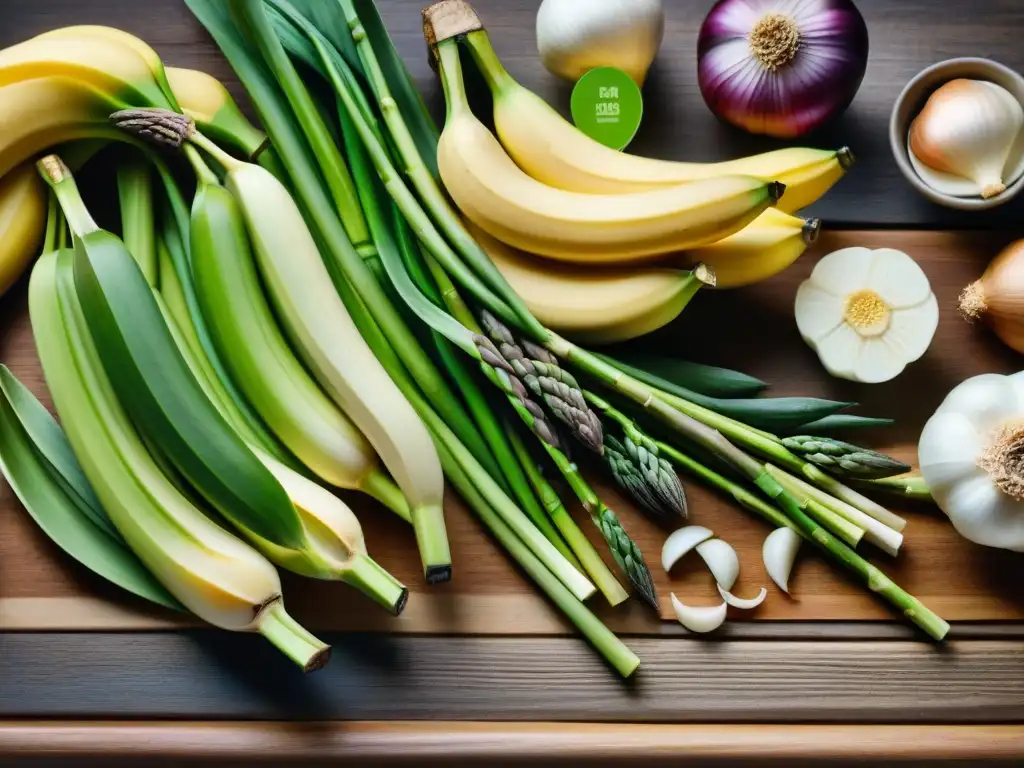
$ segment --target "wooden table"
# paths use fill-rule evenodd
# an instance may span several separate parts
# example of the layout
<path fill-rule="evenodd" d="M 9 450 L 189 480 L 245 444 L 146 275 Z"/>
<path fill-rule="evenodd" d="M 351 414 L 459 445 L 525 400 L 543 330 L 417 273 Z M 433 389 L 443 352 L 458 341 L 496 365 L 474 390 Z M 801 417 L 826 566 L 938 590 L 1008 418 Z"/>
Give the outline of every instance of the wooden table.
<path fill-rule="evenodd" d="M 901 509 L 911 520 L 906 551 L 897 562 L 871 557 L 955 626 L 944 648 L 928 644 L 832 567 L 807 555 L 795 575 L 793 601 L 775 591 L 753 621 L 732 621 L 716 639 L 696 639 L 637 605 L 600 614 L 644 660 L 637 679 L 622 684 L 513 568 L 454 497 L 448 507 L 457 574 L 453 584 L 427 592 L 419 585 L 408 532 L 383 512 L 356 504 L 374 555 L 414 589 L 407 612 L 398 620 L 385 618 L 340 586 L 285 580 L 291 610 L 336 646 L 332 665 L 303 679 L 261 639 L 201 629 L 127 599 L 67 561 L 32 525 L 6 486 L 0 488 L 0 763 L 115 764 L 237 761 L 246 765 L 348 759 L 353 764 L 516 764 L 581 761 L 610 765 L 670 762 L 812 764 L 828 761 L 961 759 L 1010 763 L 1024 756 L 1024 593 L 1021 556 L 973 547 L 957 537 L 936 509 Z M 1024 200 L 985 215 L 961 216 L 926 203 L 900 178 L 886 141 L 889 111 L 902 85 L 924 66 L 946 57 L 983 54 L 1024 70 L 1024 5 L 1017 1 L 859 0 L 873 37 L 867 80 L 847 116 L 808 142 L 821 146 L 851 145 L 861 162 L 813 211 L 831 231 L 791 271 L 753 290 L 702 295 L 678 324 L 642 343 L 692 359 L 740 368 L 776 384 L 773 393 L 815 395 L 860 401 L 865 413 L 898 417 L 899 426 L 870 437 L 878 447 L 911 461 L 919 428 L 950 387 L 972 374 L 1016 371 L 1019 361 L 986 333 L 963 324 L 953 309 L 956 294 L 1019 229 Z M 938 339 L 926 358 L 889 386 L 859 387 L 829 379 L 797 335 L 791 316 L 793 293 L 820 255 L 848 244 L 900 247 L 916 257 L 932 279 L 943 313 Z M 635 152 L 706 161 L 768 149 L 774 144 L 719 125 L 701 101 L 695 79 L 695 38 L 708 1 L 670 0 L 666 44 L 647 88 L 647 116 Z M 169 64 L 205 69 L 223 79 L 245 100 L 230 69 L 180 0 L 37 0 L 0 9 L 0 47 L 60 25 L 90 23 L 116 25 L 149 40 Z M 545 72 L 536 57 L 532 29 L 537 0 L 477 0 L 476 5 L 511 73 L 564 110 L 568 91 Z M 693 521 L 710 526 L 744 553 L 741 593 L 766 582 L 757 553 L 767 527 L 689 483 Z M 48 402 L 32 345 L 23 285 L 0 301 L 0 358 Z M 439 116 L 442 102 L 419 32 L 419 0 L 378 0 L 396 42 Z M 588 468 L 655 564 L 664 535 Z M 691 564 L 670 578 L 654 569 L 663 604 L 670 590 L 710 601 L 711 580 Z"/>

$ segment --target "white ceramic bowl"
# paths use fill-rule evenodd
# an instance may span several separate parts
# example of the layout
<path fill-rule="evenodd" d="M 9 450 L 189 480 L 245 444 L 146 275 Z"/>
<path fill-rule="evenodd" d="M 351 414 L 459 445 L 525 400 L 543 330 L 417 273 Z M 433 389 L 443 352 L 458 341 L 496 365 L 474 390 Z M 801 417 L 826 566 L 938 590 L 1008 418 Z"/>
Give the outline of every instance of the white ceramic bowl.
<path fill-rule="evenodd" d="M 904 176 L 922 195 L 936 203 L 955 209 L 974 211 L 990 209 L 1001 205 L 1016 196 L 1024 187 L 1024 177 L 1019 178 L 998 195 L 985 199 L 978 197 L 957 197 L 938 192 L 922 180 L 913 167 L 909 158 L 908 137 L 910 126 L 933 92 L 945 83 L 958 78 L 990 81 L 1006 89 L 1024 105 L 1024 77 L 1013 70 L 992 60 L 980 58 L 956 58 L 937 63 L 925 69 L 910 81 L 899 96 L 893 109 L 890 121 L 890 144 L 897 163 Z"/>

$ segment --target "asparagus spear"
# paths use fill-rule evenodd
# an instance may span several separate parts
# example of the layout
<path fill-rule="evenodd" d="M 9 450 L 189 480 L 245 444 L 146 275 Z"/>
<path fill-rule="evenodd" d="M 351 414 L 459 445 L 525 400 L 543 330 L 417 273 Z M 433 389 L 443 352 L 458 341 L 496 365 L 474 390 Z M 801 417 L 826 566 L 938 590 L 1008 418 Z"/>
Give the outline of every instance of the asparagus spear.
<path fill-rule="evenodd" d="M 845 442 L 825 437 L 796 436 L 782 439 L 782 445 L 788 450 L 834 475 L 853 479 L 870 480 L 881 479 L 910 472 L 910 466 L 886 455 Z"/>

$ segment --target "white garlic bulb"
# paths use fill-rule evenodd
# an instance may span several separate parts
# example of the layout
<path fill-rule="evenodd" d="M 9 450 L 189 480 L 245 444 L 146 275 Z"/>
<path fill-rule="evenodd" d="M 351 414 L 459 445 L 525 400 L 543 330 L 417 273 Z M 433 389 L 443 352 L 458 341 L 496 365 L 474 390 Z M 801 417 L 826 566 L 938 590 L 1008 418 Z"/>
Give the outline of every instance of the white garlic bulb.
<path fill-rule="evenodd" d="M 1024 109 L 1016 97 L 1003 87 L 987 81 L 957 79 L 947 83 L 934 92 L 919 115 L 912 123 L 909 135 L 909 153 L 912 165 L 925 183 L 942 193 L 962 197 L 979 196 L 988 198 L 999 194 L 1024 173 Z"/>
<path fill-rule="evenodd" d="M 626 72 L 638 85 L 642 85 L 661 45 L 664 31 L 664 13 L 662 0 L 543 0 L 537 18 L 537 36 L 539 53 L 544 64 L 553 73 L 575 83 L 592 68 L 615 67 Z"/>

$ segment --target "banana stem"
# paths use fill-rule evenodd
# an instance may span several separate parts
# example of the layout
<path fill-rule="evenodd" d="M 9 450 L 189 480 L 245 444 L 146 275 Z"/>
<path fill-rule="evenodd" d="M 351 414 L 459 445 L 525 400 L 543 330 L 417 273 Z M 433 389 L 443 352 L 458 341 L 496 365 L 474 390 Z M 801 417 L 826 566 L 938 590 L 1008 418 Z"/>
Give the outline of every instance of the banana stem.
<path fill-rule="evenodd" d="M 306 672 L 312 672 L 325 666 L 330 656 L 330 647 L 316 638 L 295 621 L 287 612 L 280 597 L 261 609 L 256 620 L 257 631 L 266 638 Z"/>
<path fill-rule="evenodd" d="M 376 500 L 406 522 L 412 523 L 412 515 L 408 502 L 398 487 L 386 472 L 379 468 L 373 471 L 364 478 L 360 490 Z"/>
<path fill-rule="evenodd" d="M 48 184 L 58 200 L 66 222 L 75 236 L 82 237 L 100 229 L 86 207 L 78 190 L 77 183 L 68 168 L 57 155 L 48 155 L 38 161 L 37 166 L 44 181 Z"/>
<path fill-rule="evenodd" d="M 408 589 L 398 581 L 388 572 L 367 555 L 355 555 L 348 561 L 347 567 L 342 573 L 342 580 L 365 594 L 387 609 L 395 616 L 400 615 L 406 604 L 408 597 Z"/>
<path fill-rule="evenodd" d="M 506 424 L 506 434 L 526 475 L 538 496 L 545 511 L 566 541 L 591 579 L 612 606 L 620 605 L 629 596 L 568 512 L 557 493 L 541 472 L 514 425 Z"/>
<path fill-rule="evenodd" d="M 63 223 L 61 216 L 60 206 L 58 202 L 54 191 L 52 189 L 47 191 L 48 204 L 47 219 L 42 253 L 50 253 L 58 249 L 58 239 Z"/>

